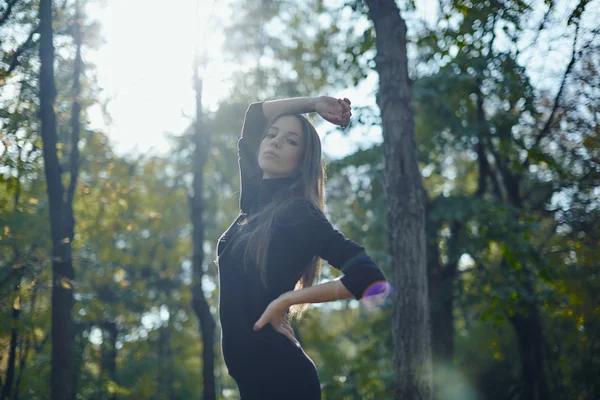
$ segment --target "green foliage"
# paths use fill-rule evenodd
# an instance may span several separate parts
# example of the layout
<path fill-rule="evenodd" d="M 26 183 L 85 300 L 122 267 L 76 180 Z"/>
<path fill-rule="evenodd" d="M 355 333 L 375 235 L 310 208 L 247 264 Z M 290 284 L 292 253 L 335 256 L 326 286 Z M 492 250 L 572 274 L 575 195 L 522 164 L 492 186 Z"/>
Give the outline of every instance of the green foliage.
<path fill-rule="evenodd" d="M 437 254 L 427 254 L 432 265 L 446 273 L 457 262 L 453 287 L 454 357 L 435 369 L 439 399 L 517 399 L 522 391 L 519 340 L 511 320 L 537 309 L 541 319 L 546 373 L 554 399 L 592 398 L 598 393 L 600 319 L 598 177 L 598 51 L 580 26 L 580 48 L 554 114 L 554 94 L 541 90 L 519 50 L 535 8 L 543 4 L 508 0 L 499 2 L 442 1 L 439 18 L 431 29 L 418 29 L 412 1 L 405 4 L 415 52 L 412 89 L 419 160 L 429 198 L 427 217 Z M 172 138 L 172 151 L 163 157 L 115 156 L 104 133 L 83 128 L 81 144 L 81 170 L 74 204 L 76 223 L 73 253 L 76 275 L 70 284 L 75 290 L 75 335 L 73 342 L 78 398 L 192 398 L 202 390 L 201 341 L 191 303 L 191 232 L 189 204 L 192 145 L 191 128 Z M 214 317 L 218 311 L 218 275 L 214 261 L 216 240 L 238 213 L 238 172 L 236 145 L 247 103 L 256 99 L 318 94 L 361 82 L 374 69 L 375 34 L 364 2 L 348 1 L 338 6 L 322 1 L 298 3 L 274 2 L 242 2 L 226 31 L 228 54 L 241 65 L 232 97 L 204 120 L 204 128 L 213 132 L 210 155 L 204 171 L 206 240 L 204 288 Z M 18 1 L 9 19 L 0 29 L 0 126 L 2 130 L 0 160 L 0 375 L 4 384 L 12 328 L 18 331 L 17 366 L 18 390 L 21 399 L 49 398 L 50 354 L 50 234 L 37 111 L 38 71 L 36 40 L 20 54 L 18 66 L 8 75 L 13 56 L 37 22 L 35 2 Z M 354 300 L 312 307 L 297 327 L 307 353 L 316 362 L 326 399 L 384 399 L 393 397 L 391 310 L 389 304 L 372 312 Z M 392 275 L 386 220 L 382 143 L 327 163 L 327 215 L 344 234 L 364 245 L 388 276 Z M 59 156 L 68 171 L 73 44 L 69 37 L 74 9 L 68 3 L 65 9 L 56 8 Z M 539 31 L 574 30 L 594 2 L 579 1 L 559 19 L 553 1 L 547 1 L 545 22 Z M 236 399 L 236 385 L 227 373 L 217 346 L 216 367 L 217 387 L 223 398 Z M 81 99 L 85 111 L 98 102 L 92 64 L 88 65 Z M 354 114 L 353 128 L 363 129 L 380 122 L 376 111 L 366 108 Z M 98 23 L 84 21 L 86 48 L 101 45 Z M 333 278 L 339 273 L 325 264 L 323 279 Z"/>
<path fill-rule="evenodd" d="M 459 308 L 465 312 L 459 323 L 470 332 L 482 324 L 489 324 L 495 329 L 506 329 L 504 322 L 519 318 L 530 318 L 534 309 L 543 315 L 544 350 L 548 355 L 545 366 L 552 393 L 559 398 L 573 398 L 572 384 L 567 377 L 576 370 L 557 369 L 557 357 L 570 358 L 574 353 L 558 355 L 559 339 L 551 329 L 556 309 L 571 309 L 572 301 L 556 284 L 573 263 L 563 254 L 557 257 L 551 250 L 560 241 L 569 248 L 557 227 L 578 225 L 578 218 L 566 217 L 552 205 L 559 197 L 570 197 L 568 208 L 578 207 L 582 200 L 595 209 L 586 199 L 587 183 L 577 171 L 597 174 L 597 167 L 588 163 L 588 155 L 575 156 L 568 149 L 572 142 L 590 136 L 597 125 L 580 123 L 587 117 L 568 105 L 573 99 L 565 95 L 560 99 L 564 112 L 557 121 L 547 122 L 554 99 L 548 99 L 530 81 L 528 70 L 519 61 L 520 38 L 527 30 L 525 23 L 532 12 L 532 4 L 508 1 L 499 3 L 442 2 L 443 20 L 438 27 L 423 32 L 417 41 L 420 61 L 427 64 L 434 73 L 422 76 L 414 84 L 415 117 L 421 157 L 428 171 L 426 185 L 432 199 L 428 220 L 439 228 L 442 266 L 455 258 L 449 253 L 468 255 L 471 262 L 459 268 L 459 281 L 455 288 Z M 509 376 L 499 373 L 488 375 L 485 367 L 479 366 L 470 382 L 485 378 L 489 385 L 484 391 L 490 398 L 522 395 L 523 389 L 516 374 L 508 382 L 494 377 Z M 579 394 L 586 398 L 594 391 L 587 377 L 579 375 L 582 379 Z M 494 335 L 494 340 L 506 347 L 519 347 L 518 342 Z M 459 361 L 467 349 L 458 347 L 455 353 L 455 365 L 465 372 Z M 580 122 L 577 133 L 566 127 L 571 118 Z M 598 104 L 598 96 L 584 100 L 587 105 Z M 597 215 L 590 214 L 584 219 L 597 222 Z M 546 138 L 539 137 L 546 134 L 547 125 L 553 133 Z M 524 365 L 502 366 L 506 371 Z M 578 188 L 574 191 L 563 190 L 573 184 Z M 578 78 L 573 76 L 569 82 L 575 85 Z M 458 223 L 459 231 L 448 229 Z M 502 51 L 496 43 L 503 39 Z M 592 232 L 598 231 L 586 224 Z"/>

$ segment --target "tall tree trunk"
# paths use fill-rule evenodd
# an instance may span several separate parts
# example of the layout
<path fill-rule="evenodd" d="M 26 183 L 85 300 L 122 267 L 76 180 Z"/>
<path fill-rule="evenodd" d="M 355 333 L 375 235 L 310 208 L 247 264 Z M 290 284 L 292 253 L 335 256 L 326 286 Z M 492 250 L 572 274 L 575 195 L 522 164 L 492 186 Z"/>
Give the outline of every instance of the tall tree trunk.
<path fill-rule="evenodd" d="M 70 183 L 66 199 L 61 177 L 61 168 L 56 151 L 57 137 L 56 119 L 54 108 L 56 93 L 54 78 L 54 55 L 52 17 L 52 0 L 40 0 L 39 10 L 40 32 L 40 110 L 44 165 L 49 203 L 50 220 L 52 240 L 52 295 L 51 304 L 52 308 L 51 337 L 52 346 L 51 357 L 51 400 L 73 400 L 75 396 L 72 363 L 72 354 L 73 332 L 71 311 L 73 306 L 73 287 L 74 271 L 72 263 L 71 243 L 74 237 L 74 221 L 72 205 L 78 173 L 78 151 L 80 102 L 79 104 L 79 79 L 82 65 L 80 52 L 81 44 L 81 34 L 78 28 L 80 20 L 78 17 L 75 38 L 77 49 L 74 77 L 74 98 L 72 116 L 72 127 L 70 173 Z M 79 17 L 79 6 L 76 13 Z"/>
<path fill-rule="evenodd" d="M 64 220 L 65 226 L 65 230 L 71 243 L 74 237 L 74 233 L 75 221 L 73 211 L 73 202 L 78 175 L 79 169 L 79 147 L 78 145 L 80 136 L 81 94 L 81 89 L 80 78 L 83 71 L 83 64 L 81 52 L 83 37 L 81 26 L 82 18 L 80 4 L 79 0 L 75 2 L 76 12 L 76 19 L 73 25 L 73 39 L 76 46 L 76 53 L 74 65 L 72 93 L 73 97 L 71 115 L 71 130 L 72 134 L 70 148 L 70 181 L 67 192 Z"/>
<path fill-rule="evenodd" d="M 72 264 L 70 243 L 63 222 L 64 205 L 63 200 L 64 190 L 61 179 L 61 171 L 56 149 L 57 140 L 56 119 L 54 110 L 55 98 L 53 33 L 52 28 L 52 0 L 40 0 L 39 10 L 40 28 L 40 101 L 41 131 L 43 144 L 43 155 L 48 197 L 52 242 L 52 295 L 51 340 L 52 344 L 51 359 L 51 400 L 73 400 L 75 396 L 73 387 L 71 351 L 73 292 L 72 282 L 74 275 Z"/>
<path fill-rule="evenodd" d="M 203 184 L 203 169 L 209 153 L 210 135 L 208 131 L 203 131 L 202 104 L 202 80 L 199 75 L 200 57 L 196 53 L 194 64 L 194 84 L 196 95 L 196 119 L 194 135 L 194 141 L 195 147 L 193 157 L 193 194 L 190 198 L 191 216 L 193 228 L 193 261 L 192 306 L 199 320 L 202 340 L 203 380 L 203 400 L 216 400 L 214 367 L 215 359 L 215 338 L 216 324 L 202 288 L 202 282 L 204 274 L 203 267 L 204 254 L 203 250 L 204 232 L 205 228 L 203 219 L 204 215 Z"/>
<path fill-rule="evenodd" d="M 392 282 L 394 289 L 392 322 L 393 336 L 393 364 L 396 377 L 395 399 L 432 399 L 431 335 L 426 265 L 425 230 L 425 211 L 426 195 L 418 165 L 408 69 L 406 46 L 406 25 L 394 0 L 365 0 L 376 31 L 376 69 L 379 75 L 379 87 L 377 102 L 381 111 L 385 168 L 385 184 L 390 250 L 393 259 Z"/>

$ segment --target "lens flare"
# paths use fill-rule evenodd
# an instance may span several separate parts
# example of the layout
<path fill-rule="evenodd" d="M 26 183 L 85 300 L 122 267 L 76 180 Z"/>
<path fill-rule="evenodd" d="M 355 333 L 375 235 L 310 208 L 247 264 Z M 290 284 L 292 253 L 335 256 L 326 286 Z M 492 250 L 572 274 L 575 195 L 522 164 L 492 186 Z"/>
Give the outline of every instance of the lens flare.
<path fill-rule="evenodd" d="M 393 287 L 386 281 L 378 281 L 368 287 L 365 291 L 361 299 L 363 306 L 369 310 L 374 310 L 381 307 L 390 299 L 393 292 Z"/>

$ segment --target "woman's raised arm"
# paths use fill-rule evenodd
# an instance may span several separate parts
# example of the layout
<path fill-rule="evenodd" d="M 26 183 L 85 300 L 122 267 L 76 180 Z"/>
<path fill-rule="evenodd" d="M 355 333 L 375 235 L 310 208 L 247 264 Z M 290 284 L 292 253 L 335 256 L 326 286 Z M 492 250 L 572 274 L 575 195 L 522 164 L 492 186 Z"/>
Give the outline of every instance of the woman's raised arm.
<path fill-rule="evenodd" d="M 265 101 L 263 104 L 263 112 L 265 116 L 269 120 L 279 115 L 287 113 L 295 113 L 300 114 L 316 112 L 324 119 L 334 124 L 347 127 L 351 114 L 350 100 L 346 98 L 342 99 L 326 96 L 319 96 L 317 97 L 303 97 Z"/>
<path fill-rule="evenodd" d="M 315 107 L 319 97 L 298 97 L 296 98 L 281 99 L 265 101 L 263 104 L 263 111 L 266 118 L 270 120 L 276 116 L 287 113 L 294 113 L 301 114 L 315 112 Z"/>
<path fill-rule="evenodd" d="M 279 115 L 287 113 L 295 113 L 300 114 L 304 113 L 317 112 L 321 117 L 334 124 L 347 127 L 351 114 L 350 100 L 346 98 L 342 100 L 327 96 L 303 97 L 256 102 L 249 105 L 245 115 L 241 136 L 238 142 L 238 159 L 240 171 L 241 185 L 239 206 L 242 212 L 248 212 L 256 200 L 259 185 L 262 178 L 262 171 L 259 166 L 257 156 L 262 136 L 269 121 Z"/>

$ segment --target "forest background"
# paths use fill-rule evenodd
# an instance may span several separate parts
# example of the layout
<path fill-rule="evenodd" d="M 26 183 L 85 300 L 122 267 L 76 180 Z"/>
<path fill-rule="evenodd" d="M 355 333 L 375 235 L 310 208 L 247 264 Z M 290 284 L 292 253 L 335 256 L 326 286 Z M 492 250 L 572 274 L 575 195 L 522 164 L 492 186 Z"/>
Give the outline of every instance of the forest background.
<path fill-rule="evenodd" d="M 56 140 L 56 180 L 49 179 L 40 120 L 44 114 L 42 3 L 34 0 L 4 0 L 0 8 L 0 399 L 56 399 L 51 383 L 63 382 L 77 399 L 176 399 L 201 398 L 236 399 L 237 389 L 222 360 L 219 347 L 216 241 L 238 214 L 239 183 L 236 145 L 247 104 L 262 99 L 325 95 L 352 99 L 354 119 L 345 131 L 313 118 L 322 139 L 327 172 L 326 195 L 328 218 L 346 236 L 362 244 L 388 277 L 393 273 L 387 228 L 381 114 L 375 100 L 380 85 L 376 71 L 376 32 L 365 1 L 206 1 L 145 2 L 130 0 L 60 0 L 53 3 Z M 434 399 L 596 399 L 600 392 L 600 195 L 600 2 L 547 0 L 427 1 L 395 2 L 407 26 L 407 50 L 418 163 L 426 193 L 425 220 Z M 393 366 L 392 300 L 375 306 L 352 300 L 314 305 L 294 328 L 308 355 L 317 363 L 325 399 L 392 399 L 397 381 Z M 65 187 L 63 220 L 73 263 L 59 284 L 72 298 L 53 296 L 53 208 L 49 187 Z M 51 311 L 58 303 L 73 327 L 69 337 L 53 348 L 52 335 L 62 332 Z M 70 355 L 68 370 L 52 369 L 53 352 Z M 338 277 L 341 272 L 325 265 L 322 281 Z"/>

